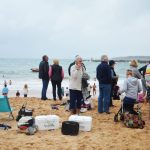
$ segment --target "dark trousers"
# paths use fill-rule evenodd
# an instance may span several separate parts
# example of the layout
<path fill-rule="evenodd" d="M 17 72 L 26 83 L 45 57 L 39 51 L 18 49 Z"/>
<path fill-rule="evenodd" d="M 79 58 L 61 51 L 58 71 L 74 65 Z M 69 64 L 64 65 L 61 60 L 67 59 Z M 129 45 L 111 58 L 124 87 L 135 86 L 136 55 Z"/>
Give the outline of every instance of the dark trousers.
<path fill-rule="evenodd" d="M 60 100 L 62 99 L 61 92 L 61 81 L 53 81 L 52 79 L 51 84 L 52 82 L 53 94 L 53 99 L 56 100 L 56 85 L 57 87 L 57 94 Z"/>
<path fill-rule="evenodd" d="M 42 79 L 42 85 L 43 83 L 42 91 L 42 95 L 41 99 L 46 100 L 47 99 L 46 94 L 49 82 L 49 80 L 46 80 Z"/>
<path fill-rule="evenodd" d="M 128 104 L 124 103 L 123 106 L 123 107 L 125 111 L 130 111 L 128 112 L 133 111 L 134 107 L 134 104 Z"/>
<path fill-rule="evenodd" d="M 123 107 L 124 111 L 127 111 L 133 114 L 135 113 L 134 109 L 134 105 L 136 101 L 136 100 L 131 98 L 125 97 L 123 101 Z"/>
<path fill-rule="evenodd" d="M 111 88 L 110 97 L 110 106 L 114 105 L 113 104 L 113 93 L 115 84 L 111 84 Z"/>
<path fill-rule="evenodd" d="M 80 109 L 81 107 L 81 101 L 83 98 L 82 92 L 77 90 L 71 90 L 70 88 L 70 109 Z"/>
<path fill-rule="evenodd" d="M 150 87 L 147 87 L 147 98 L 150 102 Z"/>

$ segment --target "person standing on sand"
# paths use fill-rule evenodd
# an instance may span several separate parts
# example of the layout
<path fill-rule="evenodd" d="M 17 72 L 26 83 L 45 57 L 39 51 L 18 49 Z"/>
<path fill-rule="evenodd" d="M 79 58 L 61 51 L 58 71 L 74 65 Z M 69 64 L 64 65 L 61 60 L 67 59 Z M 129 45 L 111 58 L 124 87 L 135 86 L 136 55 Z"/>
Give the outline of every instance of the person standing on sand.
<path fill-rule="evenodd" d="M 9 81 L 9 85 L 12 85 L 12 81 L 10 79 Z"/>
<path fill-rule="evenodd" d="M 110 107 L 111 107 L 115 106 L 113 105 L 113 101 L 112 96 L 113 98 L 113 93 L 115 85 L 117 85 L 117 83 L 119 76 L 117 75 L 116 74 L 114 69 L 115 65 L 116 64 L 114 60 L 110 60 L 109 63 L 109 65 L 111 69 L 111 76 L 112 80 L 111 83 L 111 87 L 110 100 Z"/>
<path fill-rule="evenodd" d="M 70 81 L 69 85 L 70 95 L 70 106 L 71 114 L 78 114 L 80 113 L 81 105 L 81 101 L 83 97 L 82 94 L 81 87 L 83 71 L 84 68 L 82 64 L 82 58 L 79 56 L 77 56 L 75 61 L 75 65 L 71 66 L 70 73 Z"/>
<path fill-rule="evenodd" d="M 42 79 L 42 87 L 41 100 L 47 100 L 48 99 L 46 95 L 49 82 L 49 74 L 48 76 L 49 69 L 48 56 L 46 55 L 45 54 L 42 58 L 42 60 L 39 65 L 39 78 Z"/>
<path fill-rule="evenodd" d="M 7 85 L 8 84 L 4 84 L 4 88 L 2 90 L 2 95 L 7 96 L 8 94 L 8 90 L 9 92 Z"/>
<path fill-rule="evenodd" d="M 25 84 L 23 89 L 24 97 L 27 97 L 28 93 L 28 86 L 29 85 Z"/>
<path fill-rule="evenodd" d="M 92 89 L 93 87 L 93 96 L 97 95 L 96 94 L 96 84 L 94 82 Z"/>
<path fill-rule="evenodd" d="M 105 112 L 106 114 L 110 114 L 109 110 L 110 102 L 111 85 L 111 70 L 109 65 L 108 64 L 108 56 L 106 55 L 102 55 L 101 58 L 101 63 L 97 66 L 96 75 L 97 78 L 99 82 L 99 89 L 98 106 L 98 112 L 101 113 Z"/>
<path fill-rule="evenodd" d="M 20 93 L 19 90 L 17 90 L 16 95 L 16 97 L 20 97 Z"/>
<path fill-rule="evenodd" d="M 50 66 L 49 71 L 49 77 L 51 80 L 53 91 L 52 89 L 53 93 L 53 99 L 56 100 L 56 85 L 57 87 L 57 93 L 60 101 L 61 99 L 62 101 L 62 94 L 61 83 L 64 77 L 64 72 L 62 66 L 59 65 L 59 60 L 55 59 L 53 61 L 53 65 Z"/>

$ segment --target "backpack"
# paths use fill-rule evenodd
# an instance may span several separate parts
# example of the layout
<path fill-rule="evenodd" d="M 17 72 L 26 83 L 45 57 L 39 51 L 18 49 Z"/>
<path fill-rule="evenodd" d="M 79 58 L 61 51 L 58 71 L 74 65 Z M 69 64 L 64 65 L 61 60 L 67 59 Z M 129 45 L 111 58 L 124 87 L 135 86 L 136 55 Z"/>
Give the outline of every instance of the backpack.
<path fill-rule="evenodd" d="M 33 110 L 30 110 L 26 109 L 26 107 L 27 103 L 26 103 L 22 105 L 21 109 L 20 109 L 16 118 L 16 121 L 18 121 L 24 116 L 32 116 L 33 114 Z"/>

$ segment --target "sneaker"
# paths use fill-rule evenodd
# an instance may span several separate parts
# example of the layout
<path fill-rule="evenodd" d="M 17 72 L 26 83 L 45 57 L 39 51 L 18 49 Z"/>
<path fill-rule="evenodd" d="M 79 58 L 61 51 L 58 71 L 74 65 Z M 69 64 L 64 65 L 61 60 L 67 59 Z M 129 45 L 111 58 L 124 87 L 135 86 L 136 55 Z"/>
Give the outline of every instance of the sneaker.
<path fill-rule="evenodd" d="M 82 113 L 86 112 L 87 110 L 87 108 L 81 108 L 80 111 Z"/>

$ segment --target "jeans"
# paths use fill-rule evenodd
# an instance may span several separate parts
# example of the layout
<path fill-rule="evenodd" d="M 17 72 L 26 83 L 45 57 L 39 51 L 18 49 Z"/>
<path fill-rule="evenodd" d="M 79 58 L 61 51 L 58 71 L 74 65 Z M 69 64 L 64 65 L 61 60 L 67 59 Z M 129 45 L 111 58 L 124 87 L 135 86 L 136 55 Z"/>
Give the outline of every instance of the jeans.
<path fill-rule="evenodd" d="M 109 112 L 110 100 L 111 86 L 111 84 L 99 84 L 99 91 L 100 93 L 98 99 L 98 112 L 100 113 L 105 112 Z"/>
<path fill-rule="evenodd" d="M 47 99 L 46 94 L 49 82 L 49 80 L 46 80 L 42 79 L 42 85 L 43 83 L 42 91 L 42 95 L 41 99 L 46 100 Z"/>
<path fill-rule="evenodd" d="M 61 85 L 61 81 L 53 81 L 52 79 L 51 84 L 52 82 L 53 94 L 53 99 L 56 100 L 56 85 L 57 87 L 57 94 L 60 100 L 62 99 L 62 92 Z"/>

